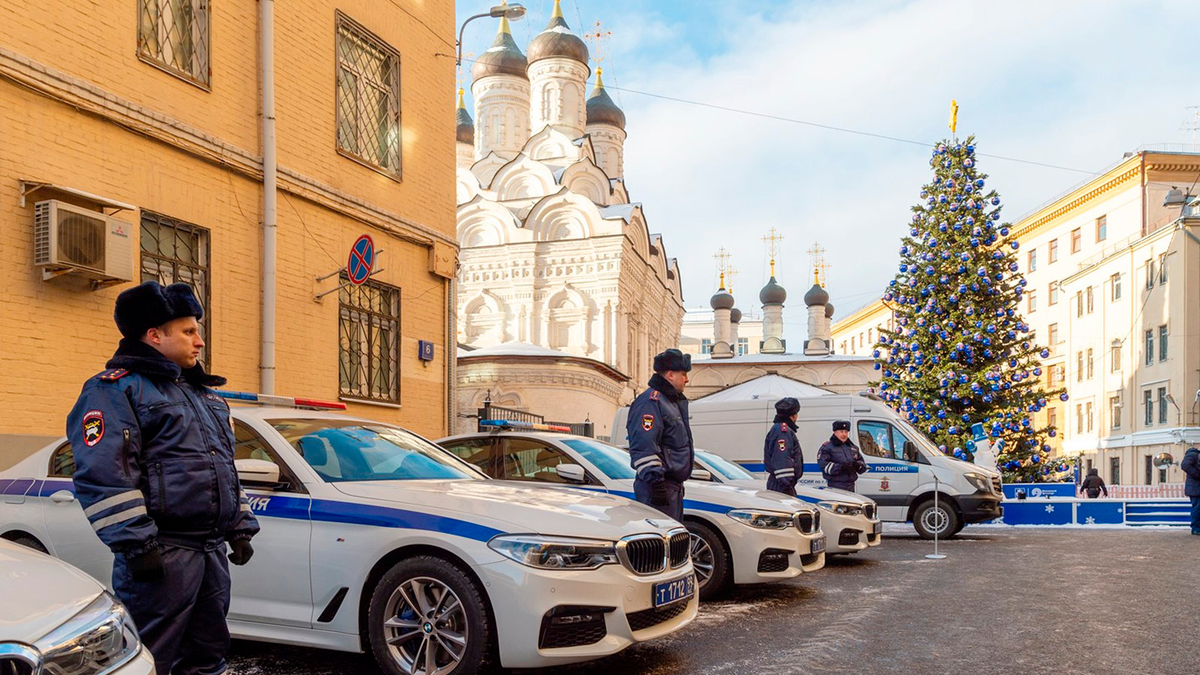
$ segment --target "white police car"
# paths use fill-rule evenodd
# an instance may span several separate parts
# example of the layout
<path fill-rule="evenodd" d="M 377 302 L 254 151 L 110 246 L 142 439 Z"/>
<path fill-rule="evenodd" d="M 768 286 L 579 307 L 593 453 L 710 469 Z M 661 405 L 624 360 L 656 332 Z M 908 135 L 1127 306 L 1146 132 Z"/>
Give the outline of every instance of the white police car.
<path fill-rule="evenodd" d="M 797 498 L 809 503 L 816 504 L 823 512 L 821 527 L 828 539 L 827 554 L 854 553 L 880 544 L 882 528 L 874 501 L 852 492 L 829 488 L 816 488 L 799 483 L 795 488 Z M 710 452 L 697 449 L 694 455 L 697 465 L 710 473 L 714 482 L 753 489 L 765 489 L 766 479 L 753 476 L 738 464 Z"/>
<path fill-rule="evenodd" d="M 731 584 L 751 584 L 783 580 L 824 567 L 825 541 L 819 513 L 803 502 L 778 493 L 693 481 L 687 483 L 684 504 L 684 523 L 694 536 L 692 555 L 702 598 L 716 597 Z M 542 485 L 602 491 L 632 499 L 634 476 L 628 452 L 592 438 L 552 432 L 518 430 L 538 429 L 540 425 L 503 421 L 483 421 L 497 431 L 451 436 L 437 443 L 494 478 Z"/>
<path fill-rule="evenodd" d="M 655 510 L 608 495 L 539 490 L 489 480 L 428 441 L 398 427 L 326 411 L 233 406 L 239 474 L 261 526 L 251 563 L 231 569 L 234 593 L 228 622 L 234 637 L 347 651 L 371 651 L 386 673 L 473 673 L 495 654 L 503 667 L 521 668 L 573 663 L 618 652 L 631 644 L 672 633 L 695 618 L 698 600 L 687 531 Z M 95 535 L 72 492 L 72 448 L 62 439 L 0 474 L 0 536 L 36 544 L 107 583 L 113 557 Z"/>

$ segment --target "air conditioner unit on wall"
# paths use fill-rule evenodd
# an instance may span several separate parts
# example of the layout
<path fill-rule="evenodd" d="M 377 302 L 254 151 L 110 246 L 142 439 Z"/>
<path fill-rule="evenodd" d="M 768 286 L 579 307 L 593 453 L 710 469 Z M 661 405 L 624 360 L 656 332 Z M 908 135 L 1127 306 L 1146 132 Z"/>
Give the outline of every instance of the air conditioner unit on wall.
<path fill-rule="evenodd" d="M 44 280 L 71 275 L 91 280 L 94 288 L 130 281 L 134 279 L 134 261 L 135 229 L 132 224 L 102 213 L 57 200 L 48 200 L 35 203 L 34 219 L 35 241 L 35 266 L 42 268 Z"/>

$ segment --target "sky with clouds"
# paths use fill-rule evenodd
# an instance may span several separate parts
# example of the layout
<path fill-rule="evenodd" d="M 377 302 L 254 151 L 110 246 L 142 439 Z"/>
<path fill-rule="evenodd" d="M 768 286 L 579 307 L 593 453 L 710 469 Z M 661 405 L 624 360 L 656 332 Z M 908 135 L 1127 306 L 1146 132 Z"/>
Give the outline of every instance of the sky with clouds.
<path fill-rule="evenodd" d="M 603 63 L 606 86 L 627 114 L 626 181 L 632 200 L 643 203 L 651 231 L 663 233 L 668 256 L 679 258 L 687 306 L 704 306 L 716 287 L 714 252 L 725 245 L 738 272 L 733 290 L 744 313 L 758 312 L 757 292 L 769 276 L 763 235 L 773 226 L 783 234 L 776 275 L 791 295 L 785 319 L 789 336 L 803 337 L 806 323 L 800 298 L 813 280 L 807 249 L 819 241 L 830 264 L 826 283 L 839 317 L 877 297 L 895 272 L 899 244 L 922 185 L 929 179 L 929 146 L 947 135 L 950 99 L 958 101 L 958 136 L 977 135 L 982 169 L 1004 201 L 1005 220 L 1015 220 L 1145 144 L 1192 143 L 1184 123 L 1200 122 L 1189 106 L 1200 105 L 1200 64 L 1196 56 L 1200 3 L 1193 0 L 563 0 L 565 18 L 578 33 L 594 30 L 597 20 L 611 33 Z M 512 26 L 521 49 L 546 25 L 554 0 L 525 0 L 529 15 Z M 490 44 L 496 24 L 483 18 L 467 26 L 464 51 L 479 53 Z M 807 122 L 921 142 L 913 144 L 799 124 Z M 460 20 L 490 5 L 476 0 L 456 0 Z M 748 115 L 671 99 L 758 113 Z M 1064 167 L 1050 168 L 999 157 Z"/>

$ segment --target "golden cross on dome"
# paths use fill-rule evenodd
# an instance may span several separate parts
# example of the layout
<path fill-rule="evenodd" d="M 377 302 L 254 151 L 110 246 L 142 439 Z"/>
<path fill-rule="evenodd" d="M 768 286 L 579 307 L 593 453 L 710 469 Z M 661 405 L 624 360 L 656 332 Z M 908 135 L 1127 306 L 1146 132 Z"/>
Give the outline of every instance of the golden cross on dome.
<path fill-rule="evenodd" d="M 810 255 L 814 272 L 814 283 L 824 287 L 826 279 L 826 270 L 832 266 L 826 260 L 824 255 L 826 251 L 818 242 L 814 242 L 813 246 L 805 252 Z"/>
<path fill-rule="evenodd" d="M 612 35 L 611 30 L 605 30 L 601 22 L 597 20 L 594 25 L 594 31 L 590 33 L 585 33 L 583 37 L 591 46 L 590 51 L 591 59 L 599 65 L 603 62 L 608 55 L 608 49 L 607 45 Z"/>
<path fill-rule="evenodd" d="M 727 291 L 732 294 L 733 290 L 733 278 L 737 275 L 739 271 L 731 265 L 728 265 L 725 273 L 728 280 L 728 283 L 726 287 Z"/>
<path fill-rule="evenodd" d="M 780 251 L 779 242 L 785 237 L 777 231 L 773 226 L 769 231 L 768 235 L 762 237 L 762 239 L 767 245 L 767 251 L 770 258 L 771 276 L 774 277 L 775 259 Z"/>

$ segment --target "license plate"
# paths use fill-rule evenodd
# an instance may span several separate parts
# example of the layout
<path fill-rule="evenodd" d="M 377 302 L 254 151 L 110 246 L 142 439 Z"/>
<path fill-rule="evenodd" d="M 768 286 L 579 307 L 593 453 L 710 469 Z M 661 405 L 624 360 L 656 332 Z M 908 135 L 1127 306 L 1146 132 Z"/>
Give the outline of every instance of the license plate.
<path fill-rule="evenodd" d="M 812 554 L 818 554 L 826 550 L 826 539 L 824 535 L 812 540 L 810 552 Z"/>
<path fill-rule="evenodd" d="M 654 607 L 660 607 L 691 598 L 695 593 L 695 575 L 689 575 L 682 578 L 660 583 L 654 585 L 653 589 Z"/>
<path fill-rule="evenodd" d="M 873 525 L 873 534 L 877 535 L 881 534 L 882 530 L 882 522 L 875 522 Z"/>

